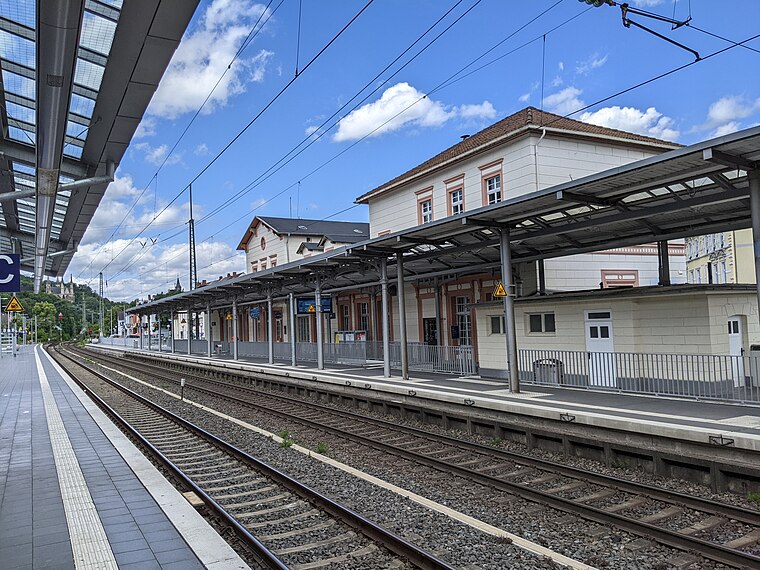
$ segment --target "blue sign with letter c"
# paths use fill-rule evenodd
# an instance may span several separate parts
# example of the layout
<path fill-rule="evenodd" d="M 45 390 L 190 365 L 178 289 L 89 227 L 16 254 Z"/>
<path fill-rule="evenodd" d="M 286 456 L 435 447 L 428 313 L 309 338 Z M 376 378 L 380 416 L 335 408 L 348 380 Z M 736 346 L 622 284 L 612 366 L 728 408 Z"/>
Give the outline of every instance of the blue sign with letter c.
<path fill-rule="evenodd" d="M 0 254 L 0 292 L 20 292 L 20 254 Z"/>

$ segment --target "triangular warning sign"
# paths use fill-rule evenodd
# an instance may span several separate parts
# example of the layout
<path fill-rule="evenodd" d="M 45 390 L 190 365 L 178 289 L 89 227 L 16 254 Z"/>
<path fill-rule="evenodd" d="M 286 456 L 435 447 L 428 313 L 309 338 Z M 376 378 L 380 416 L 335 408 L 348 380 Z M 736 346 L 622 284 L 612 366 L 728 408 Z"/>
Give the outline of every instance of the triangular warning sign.
<path fill-rule="evenodd" d="M 493 293 L 493 297 L 506 297 L 507 293 L 501 281 L 499 281 Z"/>
<path fill-rule="evenodd" d="M 7 312 L 23 312 L 24 310 L 22 305 L 15 296 L 12 296 L 10 300 L 4 310 Z"/>
<path fill-rule="evenodd" d="M 310 304 L 307 311 L 309 313 L 316 313 L 315 305 L 311 304 Z"/>

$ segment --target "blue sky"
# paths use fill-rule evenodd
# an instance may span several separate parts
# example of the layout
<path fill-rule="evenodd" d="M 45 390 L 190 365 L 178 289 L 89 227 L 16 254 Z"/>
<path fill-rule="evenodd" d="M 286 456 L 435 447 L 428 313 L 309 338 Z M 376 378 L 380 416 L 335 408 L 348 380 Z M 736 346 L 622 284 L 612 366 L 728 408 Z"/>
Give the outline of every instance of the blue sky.
<path fill-rule="evenodd" d="M 354 206 L 354 199 L 480 129 L 530 104 L 565 115 L 592 104 L 574 118 L 688 144 L 760 123 L 760 53 L 739 46 L 600 104 L 593 103 L 696 59 L 691 53 L 632 27 L 624 28 L 618 7 L 593 8 L 575 0 L 504 1 L 500 0 L 375 0 L 210 167 L 206 166 L 283 88 L 361 9 L 363 2 L 302 0 L 300 46 L 298 41 L 299 0 L 273 0 L 268 6 L 245 0 L 202 1 L 130 147 L 69 269 L 77 281 L 89 282 L 103 269 L 111 299 L 130 299 L 167 290 L 178 276 L 187 289 L 187 192 L 175 199 L 193 180 L 199 276 L 209 280 L 244 267 L 244 256 L 234 251 L 250 220 L 256 214 L 317 218 L 367 220 L 366 206 Z M 758 33 L 760 4 L 757 0 L 645 0 L 631 4 L 678 19 L 692 18 L 692 26 L 671 30 L 669 24 L 631 17 L 706 56 L 731 45 L 709 33 L 740 42 Z M 172 154 L 168 154 L 253 29 L 253 34 Z M 304 140 L 312 144 L 275 173 L 270 170 Z M 444 15 L 443 19 L 388 71 L 376 76 Z M 448 30 L 406 66 L 415 54 L 449 26 Z M 760 39 L 745 44 L 760 51 Z"/>

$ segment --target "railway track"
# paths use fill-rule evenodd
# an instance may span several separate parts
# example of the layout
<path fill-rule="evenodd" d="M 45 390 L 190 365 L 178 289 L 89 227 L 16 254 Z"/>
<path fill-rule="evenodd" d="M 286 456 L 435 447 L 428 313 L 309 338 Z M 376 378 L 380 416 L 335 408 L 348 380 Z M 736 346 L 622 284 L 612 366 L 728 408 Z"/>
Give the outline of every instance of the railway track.
<path fill-rule="evenodd" d="M 303 570 L 344 565 L 365 568 L 403 568 L 414 567 L 435 570 L 451 570 L 452 566 L 348 509 L 129 389 L 62 350 L 54 350 L 53 354 L 88 395 L 177 478 L 196 493 L 208 507 L 230 527 L 260 565 L 265 568 Z M 98 396 L 80 377 L 82 369 L 117 391 L 110 404 Z"/>
<path fill-rule="evenodd" d="M 760 568 L 760 512 L 716 502 L 650 485 L 625 480 L 457 439 L 278 394 L 274 394 L 211 379 L 202 374 L 175 371 L 141 360 L 138 364 L 124 358 L 110 358 L 98 354 L 99 359 L 118 363 L 119 367 L 175 384 L 184 376 L 198 393 L 231 401 L 309 428 L 322 431 L 355 443 L 448 473 L 454 474 L 605 525 L 611 525 L 664 545 L 699 554 L 704 557 L 736 568 Z"/>

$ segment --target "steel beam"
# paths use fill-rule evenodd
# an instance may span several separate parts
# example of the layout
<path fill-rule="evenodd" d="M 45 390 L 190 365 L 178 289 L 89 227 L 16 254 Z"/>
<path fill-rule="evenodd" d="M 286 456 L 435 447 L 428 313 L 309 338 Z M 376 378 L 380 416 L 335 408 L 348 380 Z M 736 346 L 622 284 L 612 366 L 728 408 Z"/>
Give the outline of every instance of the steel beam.
<path fill-rule="evenodd" d="M 396 253 L 397 269 L 398 314 L 399 316 L 399 335 L 401 359 L 401 376 L 403 380 L 409 380 L 408 359 L 407 332 L 405 307 L 404 282 L 403 252 Z"/>
<path fill-rule="evenodd" d="M 175 353 L 175 331 L 174 320 L 175 312 L 172 308 L 170 311 L 170 334 L 171 338 L 170 349 L 170 353 L 173 354 Z"/>
<path fill-rule="evenodd" d="M 384 256 L 380 261 L 381 283 L 382 340 L 383 344 L 383 361 L 384 377 L 391 377 L 390 358 L 390 342 L 389 337 L 390 333 L 389 314 L 389 294 L 388 287 L 387 260 Z"/>
<path fill-rule="evenodd" d="M 233 344 L 233 348 L 232 352 L 233 360 L 238 360 L 238 344 L 239 340 L 238 338 L 239 334 L 238 327 L 238 312 L 237 299 L 233 297 L 232 309 L 233 327 L 232 325 Z"/>
<path fill-rule="evenodd" d="M 505 337 L 507 354 L 507 364 L 511 391 L 515 393 L 520 392 L 518 369 L 516 331 L 514 307 L 514 301 L 515 289 L 512 269 L 511 248 L 509 230 L 504 228 L 500 232 L 500 244 L 502 283 L 506 290 L 507 294 L 504 298 Z"/>
<path fill-rule="evenodd" d="M 270 292 L 267 296 L 267 330 L 268 352 L 268 364 L 274 364 L 274 359 L 273 318 L 273 300 Z"/>
<path fill-rule="evenodd" d="M 207 349 L 207 354 L 208 358 L 212 358 L 212 341 L 211 316 L 211 308 L 210 303 L 207 303 L 206 308 L 206 327 Z"/>
<path fill-rule="evenodd" d="M 295 297 L 293 293 L 289 293 L 288 297 L 289 317 L 289 335 L 291 342 L 291 366 L 295 367 L 297 365 L 296 342 L 296 337 L 295 314 L 296 310 L 295 301 Z"/>
<path fill-rule="evenodd" d="M 324 358 L 323 335 L 322 327 L 323 325 L 321 301 L 321 278 L 318 272 L 315 276 L 315 311 L 316 327 L 317 359 L 317 368 L 320 370 L 324 370 Z"/>
<path fill-rule="evenodd" d="M 758 306 L 758 314 L 760 318 L 760 169 L 754 169 L 748 173 L 749 177 L 751 211 L 753 242 L 754 259 L 756 279 L 756 286 Z"/>

